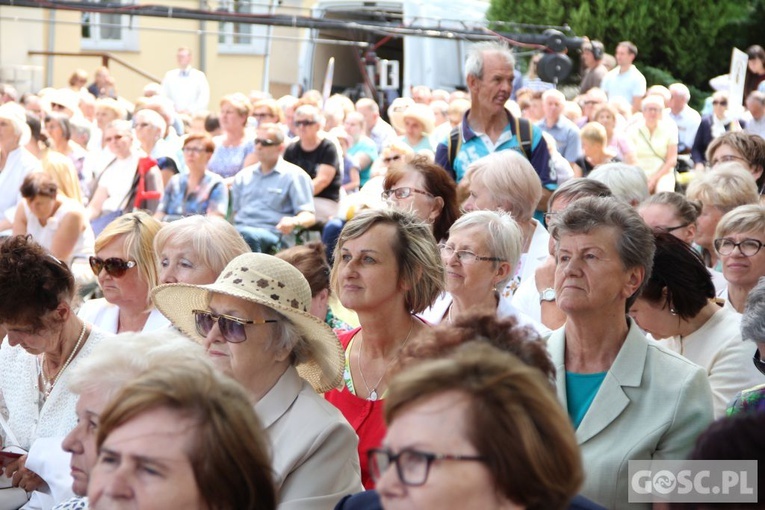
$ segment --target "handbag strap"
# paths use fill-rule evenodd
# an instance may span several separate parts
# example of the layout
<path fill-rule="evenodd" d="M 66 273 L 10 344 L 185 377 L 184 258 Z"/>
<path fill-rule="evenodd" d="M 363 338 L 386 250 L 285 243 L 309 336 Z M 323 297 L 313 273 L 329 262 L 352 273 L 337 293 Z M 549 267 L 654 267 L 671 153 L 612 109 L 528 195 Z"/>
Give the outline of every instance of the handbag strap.
<path fill-rule="evenodd" d="M 5 446 L 12 445 L 19 445 L 18 441 L 15 435 L 11 429 L 8 423 L 0 412 L 0 427 L 3 431 L 6 439 Z"/>
<path fill-rule="evenodd" d="M 648 145 L 650 149 L 656 157 L 660 158 L 660 159 L 664 160 L 665 158 L 661 156 L 656 152 L 651 143 L 640 128 L 638 128 L 638 131 Z"/>

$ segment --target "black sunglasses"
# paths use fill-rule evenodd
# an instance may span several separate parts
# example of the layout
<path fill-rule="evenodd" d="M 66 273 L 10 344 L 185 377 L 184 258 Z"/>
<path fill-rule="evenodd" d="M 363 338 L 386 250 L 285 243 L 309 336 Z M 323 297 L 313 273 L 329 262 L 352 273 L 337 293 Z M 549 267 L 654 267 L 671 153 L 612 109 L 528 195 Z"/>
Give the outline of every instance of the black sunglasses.
<path fill-rule="evenodd" d="M 195 324 L 197 333 L 204 337 L 208 335 L 212 329 L 213 325 L 217 322 L 220 331 L 225 341 L 232 343 L 240 343 L 246 340 L 246 333 L 245 326 L 253 324 L 258 325 L 279 322 L 273 319 L 261 320 L 247 320 L 223 314 L 216 314 L 209 311 L 199 310 L 192 310 L 195 317 Z"/>
<path fill-rule="evenodd" d="M 765 361 L 760 358 L 760 355 L 759 348 L 755 353 L 753 357 L 753 361 L 755 366 L 758 370 L 758 371 L 764 375 L 765 375 Z"/>
<path fill-rule="evenodd" d="M 302 126 L 308 126 L 313 125 L 317 123 L 316 121 L 308 120 L 300 120 L 294 122 L 295 126 L 299 127 Z"/>
<path fill-rule="evenodd" d="M 265 147 L 269 147 L 277 145 L 279 142 L 273 140 L 267 139 L 257 138 L 254 140 L 254 144 L 257 145 L 259 144 Z"/>
<path fill-rule="evenodd" d="M 89 259 L 89 264 L 94 274 L 98 276 L 103 269 L 111 276 L 117 278 L 123 277 L 129 269 L 136 266 L 136 261 L 126 261 L 120 258 L 112 258 L 102 259 L 98 257 L 92 256 Z"/>

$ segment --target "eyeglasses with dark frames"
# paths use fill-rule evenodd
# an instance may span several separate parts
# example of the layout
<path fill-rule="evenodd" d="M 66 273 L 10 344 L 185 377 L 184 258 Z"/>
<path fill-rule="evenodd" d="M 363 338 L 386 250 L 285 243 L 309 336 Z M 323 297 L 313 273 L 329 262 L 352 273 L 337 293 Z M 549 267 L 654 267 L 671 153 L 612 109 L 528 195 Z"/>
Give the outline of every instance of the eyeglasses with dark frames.
<path fill-rule="evenodd" d="M 719 238 L 714 240 L 714 246 L 717 253 L 724 256 L 731 255 L 737 246 L 742 255 L 746 257 L 751 257 L 757 254 L 763 246 L 762 242 L 756 239 L 747 238 L 740 242 L 736 242 L 730 238 Z"/>
<path fill-rule="evenodd" d="M 97 276 L 104 270 L 111 276 L 115 278 L 120 278 L 124 276 L 127 271 L 137 265 L 135 261 L 126 261 L 120 258 L 115 257 L 111 258 L 103 259 L 92 255 L 89 259 L 89 264 L 93 273 Z"/>
<path fill-rule="evenodd" d="M 264 147 L 271 147 L 279 144 L 279 142 L 273 140 L 262 138 L 257 138 L 254 140 L 254 144 L 256 145 L 260 144 Z"/>
<path fill-rule="evenodd" d="M 654 232 L 657 233 L 662 233 L 667 234 L 680 229 L 687 227 L 692 224 L 689 222 L 684 224 L 672 227 L 666 227 L 658 226 L 653 228 Z"/>
<path fill-rule="evenodd" d="M 183 147 L 182 151 L 185 153 L 201 154 L 202 153 L 211 152 L 204 148 L 192 147 L 190 147 L 186 146 L 188 147 Z"/>
<path fill-rule="evenodd" d="M 385 157 L 383 158 L 383 162 L 387 164 L 392 162 L 394 161 L 398 161 L 403 157 L 400 155 L 393 155 L 395 156 Z"/>
<path fill-rule="evenodd" d="M 235 343 L 239 343 L 243 342 L 247 339 L 245 326 L 250 325 L 262 325 L 270 323 L 276 323 L 279 321 L 274 319 L 254 320 L 248 320 L 224 314 L 216 314 L 210 311 L 196 310 L 191 311 L 195 317 L 195 326 L 198 334 L 205 337 L 209 334 L 212 329 L 213 325 L 217 322 L 221 334 L 226 342 Z"/>
<path fill-rule="evenodd" d="M 295 127 L 301 127 L 310 126 L 316 124 L 317 124 L 317 122 L 312 120 L 299 120 L 294 122 Z"/>
<path fill-rule="evenodd" d="M 454 246 L 444 243 L 440 243 L 438 247 L 443 258 L 450 259 L 455 254 L 458 260 L 458 261 L 464 264 L 471 264 L 480 261 L 484 261 L 503 262 L 503 259 L 495 257 L 488 257 L 480 256 L 468 250 L 456 250 Z"/>
<path fill-rule="evenodd" d="M 381 195 L 384 201 L 394 197 L 399 200 L 409 198 L 414 193 L 424 195 L 434 199 L 434 195 L 426 191 L 417 189 L 412 187 L 402 187 L 383 191 Z"/>
<path fill-rule="evenodd" d="M 467 461 L 482 462 L 486 460 L 480 456 L 466 455 L 439 454 L 411 449 L 405 449 L 396 454 L 387 449 L 371 449 L 367 451 L 370 475 L 374 481 L 378 481 L 391 464 L 395 464 L 397 474 L 402 484 L 409 486 L 420 486 L 426 483 L 431 465 L 436 461 Z"/>

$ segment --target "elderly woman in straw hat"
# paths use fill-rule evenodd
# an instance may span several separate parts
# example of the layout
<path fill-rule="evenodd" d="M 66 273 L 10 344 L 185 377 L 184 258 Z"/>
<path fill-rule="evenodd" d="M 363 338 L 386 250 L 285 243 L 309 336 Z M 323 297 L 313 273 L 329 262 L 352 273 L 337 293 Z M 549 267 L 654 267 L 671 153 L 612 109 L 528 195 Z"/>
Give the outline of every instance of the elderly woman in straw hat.
<path fill-rule="evenodd" d="M 289 508 L 299 500 L 301 509 L 329 509 L 344 495 L 362 490 L 355 432 L 338 411 L 317 394 L 339 386 L 342 380 L 343 354 L 340 344 L 333 332 L 323 321 L 310 314 L 311 292 L 308 282 L 299 271 L 287 262 L 265 254 L 247 253 L 234 258 L 212 285 L 167 284 L 158 287 L 151 293 L 155 304 L 181 332 L 202 343 L 214 364 L 242 384 L 249 394 L 272 445 L 274 474 L 280 508 Z"/>
<path fill-rule="evenodd" d="M 428 106 L 419 104 L 414 104 L 406 108 L 401 117 L 403 130 L 403 135 L 399 139 L 408 145 L 417 153 L 424 151 L 428 151 L 432 152 L 434 149 L 430 136 L 433 132 L 435 128 L 434 114 Z"/>

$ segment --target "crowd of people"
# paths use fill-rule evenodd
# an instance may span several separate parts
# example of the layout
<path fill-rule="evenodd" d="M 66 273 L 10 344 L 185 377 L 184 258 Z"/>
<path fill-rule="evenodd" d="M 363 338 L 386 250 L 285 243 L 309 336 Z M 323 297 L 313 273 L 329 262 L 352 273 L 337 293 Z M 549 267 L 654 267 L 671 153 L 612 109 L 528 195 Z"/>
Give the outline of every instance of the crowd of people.
<path fill-rule="evenodd" d="M 650 87 L 634 63 L 639 50 L 628 40 L 617 45 L 610 70 L 602 43 L 590 40 L 584 45 L 581 94 L 570 98 L 535 75 L 520 77 L 513 52 L 501 42 L 473 44 L 465 61 L 466 92 L 414 87 L 383 113 L 375 101 L 309 91 L 299 97 L 233 93 L 219 99 L 217 112 L 209 112 L 209 85 L 186 47 L 178 51 L 178 66 L 131 104 L 119 96 L 106 67 L 87 88 L 87 73 L 76 71 L 68 87 L 15 97 L 6 91 L 0 110 L 0 410 L 0 509 L 156 508 L 289 510 L 360 509 L 626 509 L 652 506 L 628 501 L 630 460 L 765 459 L 762 442 L 741 446 L 741 437 L 762 426 L 765 408 L 765 197 L 765 142 L 757 128 L 765 112 L 765 92 L 749 87 L 745 115 L 733 115 L 725 89 L 714 93 L 703 116 L 690 108 L 688 86 Z M 750 50 L 750 74 L 765 69 L 765 50 Z"/>

